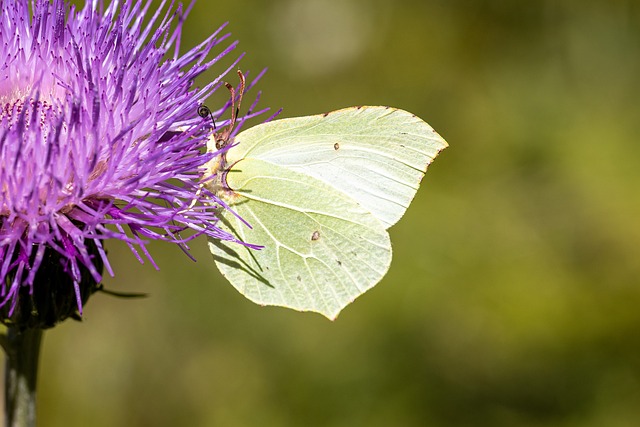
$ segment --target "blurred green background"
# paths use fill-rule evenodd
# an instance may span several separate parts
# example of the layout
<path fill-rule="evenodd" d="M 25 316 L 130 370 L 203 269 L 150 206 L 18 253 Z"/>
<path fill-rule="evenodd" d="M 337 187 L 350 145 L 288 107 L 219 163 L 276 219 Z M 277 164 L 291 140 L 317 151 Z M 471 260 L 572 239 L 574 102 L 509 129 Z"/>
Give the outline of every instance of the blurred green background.
<path fill-rule="evenodd" d="M 225 21 L 247 56 L 241 61 L 242 70 L 270 69 L 260 83 L 263 106 L 284 107 L 283 117 L 306 115 L 358 104 L 389 105 L 407 109 L 429 122 L 452 145 L 433 163 L 410 210 L 391 231 L 395 258 L 388 276 L 331 323 L 319 315 L 256 306 L 237 293 L 216 271 L 203 239 L 192 243 L 195 264 L 172 245 L 159 243 L 149 246 L 161 270 L 139 265 L 125 245 L 110 244 L 108 250 L 117 277 L 104 282 L 111 288 L 151 293 L 151 298 L 129 301 L 98 295 L 88 303 L 83 323 L 69 321 L 46 334 L 41 362 L 39 414 L 41 426 L 601 426 L 637 426 L 640 422 L 640 196 L 640 101 L 640 8 L 635 1 L 363 0 L 198 1 L 184 28 L 183 50 L 195 45 Z M 203 85 L 231 62 L 230 56 L 197 83 Z M 218 106 L 228 94 L 221 90 L 208 105 Z"/>

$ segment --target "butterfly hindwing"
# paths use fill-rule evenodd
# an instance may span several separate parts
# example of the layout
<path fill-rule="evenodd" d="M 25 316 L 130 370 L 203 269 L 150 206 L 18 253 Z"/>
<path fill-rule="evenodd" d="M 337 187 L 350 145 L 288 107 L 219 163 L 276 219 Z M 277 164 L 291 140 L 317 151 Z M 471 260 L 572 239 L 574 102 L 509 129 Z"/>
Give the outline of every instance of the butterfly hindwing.
<path fill-rule="evenodd" d="M 265 247 L 257 251 L 235 243 L 217 240 L 210 240 L 210 247 L 220 271 L 246 297 L 259 304 L 285 306 L 299 310 L 319 312 L 330 318 L 335 318 L 341 309 L 379 281 L 390 267 L 391 247 L 388 234 L 381 222 L 351 199 L 339 193 L 323 182 L 295 171 L 257 159 L 247 158 L 237 163 L 228 173 L 227 182 L 236 194 L 231 207 L 246 221 L 252 225 L 251 230 L 234 216 L 227 215 L 223 228 L 236 234 L 240 240 Z"/>

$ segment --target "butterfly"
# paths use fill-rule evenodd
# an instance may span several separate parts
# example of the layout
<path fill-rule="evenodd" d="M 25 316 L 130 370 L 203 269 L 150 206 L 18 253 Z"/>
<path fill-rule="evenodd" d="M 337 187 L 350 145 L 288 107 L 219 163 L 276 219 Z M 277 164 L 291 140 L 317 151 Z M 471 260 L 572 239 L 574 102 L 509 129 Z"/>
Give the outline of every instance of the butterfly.
<path fill-rule="evenodd" d="M 411 113 L 395 108 L 379 106 L 358 106 L 312 116 L 274 120 L 254 126 L 231 137 L 245 86 L 244 76 L 238 71 L 241 81 L 237 91 L 227 83 L 233 101 L 239 93 L 238 105 L 233 109 L 230 125 L 212 133 L 208 150 L 214 152 L 224 149 L 208 166 L 209 188 L 232 209 L 220 211 L 220 227 L 236 236 L 238 240 L 263 247 L 258 250 L 230 241 L 210 239 L 209 246 L 219 271 L 241 293 L 258 304 L 283 306 L 302 311 L 315 311 L 333 320 L 343 308 L 380 281 L 389 269 L 392 256 L 390 237 L 387 230 L 401 218 L 414 197 L 428 166 L 447 145 L 446 141 L 425 122 Z"/>

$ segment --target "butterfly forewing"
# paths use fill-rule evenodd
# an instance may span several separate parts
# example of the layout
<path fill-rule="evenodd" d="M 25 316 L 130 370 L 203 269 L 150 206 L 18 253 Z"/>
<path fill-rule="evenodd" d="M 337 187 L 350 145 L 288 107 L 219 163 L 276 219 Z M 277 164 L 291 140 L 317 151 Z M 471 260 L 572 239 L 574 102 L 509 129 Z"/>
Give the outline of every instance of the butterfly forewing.
<path fill-rule="evenodd" d="M 236 138 L 237 146 L 232 148 L 227 155 L 230 164 L 242 158 L 257 158 L 304 174 L 321 180 L 354 200 L 379 219 L 388 228 L 400 219 L 413 199 L 428 165 L 447 144 L 428 124 L 406 111 L 384 107 L 353 107 L 322 115 L 278 120 L 260 125 L 240 133 Z"/>

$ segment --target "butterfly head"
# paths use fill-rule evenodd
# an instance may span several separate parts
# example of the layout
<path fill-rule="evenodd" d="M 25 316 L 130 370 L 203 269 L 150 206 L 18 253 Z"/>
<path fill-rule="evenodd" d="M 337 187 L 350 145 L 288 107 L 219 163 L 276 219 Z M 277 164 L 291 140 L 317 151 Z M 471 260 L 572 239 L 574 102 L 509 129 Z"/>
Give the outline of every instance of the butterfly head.
<path fill-rule="evenodd" d="M 202 118 L 211 117 L 213 125 L 213 132 L 209 139 L 207 146 L 207 151 L 212 152 L 223 150 L 221 153 L 207 163 L 204 178 L 210 180 L 208 185 L 215 194 L 219 194 L 226 186 L 225 180 L 226 170 L 226 150 L 224 150 L 233 141 L 232 134 L 235 127 L 246 85 L 244 74 L 238 69 L 238 74 L 240 82 L 237 88 L 228 83 L 224 83 L 231 95 L 231 118 L 228 124 L 223 128 L 219 130 L 216 127 L 215 120 L 209 108 L 202 104 L 198 109 L 198 113 Z"/>
<path fill-rule="evenodd" d="M 198 113 L 202 118 L 211 117 L 213 125 L 213 132 L 210 138 L 210 143 L 208 147 L 209 151 L 220 150 L 228 146 L 232 139 L 231 136 L 235 127 L 246 85 L 246 81 L 243 73 L 238 69 L 238 74 L 240 82 L 237 88 L 235 88 L 230 84 L 225 82 L 225 85 L 229 91 L 231 96 L 230 102 L 231 104 L 231 118 L 227 126 L 219 130 L 216 127 L 215 120 L 209 108 L 202 104 L 198 109 Z"/>

